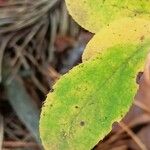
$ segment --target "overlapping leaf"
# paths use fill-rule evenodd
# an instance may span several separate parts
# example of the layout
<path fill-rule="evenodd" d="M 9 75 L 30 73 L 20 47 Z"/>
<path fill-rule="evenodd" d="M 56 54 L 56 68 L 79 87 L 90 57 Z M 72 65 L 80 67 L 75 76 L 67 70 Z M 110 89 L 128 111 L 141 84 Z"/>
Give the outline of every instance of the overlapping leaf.
<path fill-rule="evenodd" d="M 115 20 L 120 19 L 125 17 L 129 17 L 132 18 L 137 17 L 141 18 L 150 19 L 150 0 L 66 0 L 66 3 L 69 11 L 72 17 L 84 28 L 90 31 L 91 32 L 95 33 L 99 32 L 101 28 L 108 25 L 109 23 L 114 21 Z"/>
<path fill-rule="evenodd" d="M 121 44 L 129 42 L 134 43 L 141 43 L 146 39 L 150 37 L 150 21 L 148 20 L 136 18 L 130 19 L 132 18 L 125 18 L 116 21 L 112 23 L 107 27 L 102 30 L 94 36 L 90 42 L 89 42 L 84 51 L 83 57 L 83 61 L 85 61 L 93 58 L 97 56 L 97 54 L 101 53 L 102 51 L 117 44 Z"/>
<path fill-rule="evenodd" d="M 110 0 L 112 1 L 102 0 L 66 0 L 68 9 L 70 13 L 77 22 L 85 28 L 92 32 L 97 33 L 87 46 L 83 58 L 84 63 L 74 68 L 67 74 L 61 77 L 54 87 L 54 92 L 49 94 L 43 108 L 40 123 L 40 131 L 42 140 L 46 150 L 87 150 L 93 148 L 99 140 L 103 138 L 111 129 L 112 123 L 116 121 L 120 121 L 123 116 L 128 112 L 137 89 L 135 82 L 136 74 L 144 64 L 144 59 L 150 48 L 150 21 L 143 20 L 146 18 L 150 19 L 150 0 L 135 0 L 131 1 L 127 0 Z M 105 25 L 109 25 L 98 33 L 97 32 Z M 119 19 L 113 23 L 109 22 Z M 122 18 L 126 17 L 128 18 L 122 20 Z M 135 19 L 136 17 L 144 19 Z"/>
<path fill-rule="evenodd" d="M 135 94 L 137 89 L 136 82 L 135 84 L 136 73 L 140 70 L 144 63 L 144 59 L 150 48 L 150 42 L 148 34 L 149 26 L 148 22 L 146 22 L 145 30 L 138 30 L 138 32 L 133 32 L 132 30 L 129 32 L 131 36 L 135 37 L 133 41 L 127 40 L 127 37 L 122 37 L 122 42 L 116 42 L 119 32 L 123 30 L 125 27 L 118 23 L 118 31 L 116 35 L 111 37 L 114 43 L 109 45 L 106 49 L 97 54 L 95 58 L 87 61 L 71 70 L 69 73 L 61 77 L 54 87 L 54 92 L 49 94 L 47 98 L 46 102 L 43 108 L 41 117 L 40 128 L 41 136 L 46 150 L 87 150 L 93 148 L 99 140 L 103 138 L 111 129 L 112 123 L 121 119 L 128 111 L 132 103 Z M 102 38 L 100 43 L 105 43 L 105 38 Z M 105 32 L 105 37 L 109 36 L 109 32 Z M 96 42 L 94 38 L 92 42 Z M 141 39 L 141 33 L 143 34 Z"/>

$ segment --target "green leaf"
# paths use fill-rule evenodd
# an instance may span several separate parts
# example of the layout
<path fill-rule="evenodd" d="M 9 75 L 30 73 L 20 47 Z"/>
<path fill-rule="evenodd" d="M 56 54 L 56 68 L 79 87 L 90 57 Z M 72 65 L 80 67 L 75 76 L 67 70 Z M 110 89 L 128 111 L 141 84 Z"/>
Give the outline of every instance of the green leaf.
<path fill-rule="evenodd" d="M 127 113 L 129 109 L 132 104 L 133 99 L 137 89 L 137 85 L 135 83 L 136 74 L 143 65 L 145 57 L 149 50 L 150 46 L 150 40 L 137 44 L 127 43 L 123 44 L 119 44 L 107 49 L 97 56 L 94 60 L 90 60 L 78 66 L 73 69 L 67 74 L 61 77 L 54 87 L 54 92 L 49 94 L 42 110 L 41 118 L 40 123 L 40 127 L 41 137 L 46 150 L 89 150 L 97 144 L 99 140 L 104 138 L 108 133 L 111 129 L 112 123 L 116 121 L 120 121 L 123 116 Z"/>
<path fill-rule="evenodd" d="M 129 17 L 132 18 L 137 17 L 141 18 L 150 19 L 150 0 L 66 0 L 67 7 L 69 11 L 69 12 L 76 21 L 84 28 L 94 33 L 97 33 L 103 27 L 107 25 L 111 22 L 115 20 L 120 19 L 125 17 Z"/>
<path fill-rule="evenodd" d="M 129 42 L 134 43 L 141 43 L 146 39 L 150 37 L 150 21 L 148 20 L 136 18 L 132 19 L 128 18 L 123 18 L 125 19 L 118 20 L 112 23 L 108 26 L 95 35 L 90 42 L 89 42 L 84 51 L 83 58 L 82 56 L 83 60 L 84 61 L 95 58 L 96 56 L 104 50 L 117 44 L 121 44 Z"/>

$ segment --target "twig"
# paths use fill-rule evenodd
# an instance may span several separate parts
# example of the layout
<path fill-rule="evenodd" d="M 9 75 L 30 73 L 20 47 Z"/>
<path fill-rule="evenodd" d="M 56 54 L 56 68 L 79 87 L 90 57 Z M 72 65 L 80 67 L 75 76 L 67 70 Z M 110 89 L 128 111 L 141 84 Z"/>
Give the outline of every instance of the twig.
<path fill-rule="evenodd" d="M 2 149 L 3 140 L 4 132 L 3 119 L 3 118 L 0 114 L 0 149 Z"/>
<path fill-rule="evenodd" d="M 31 148 L 35 147 L 33 148 L 37 147 L 41 146 L 33 142 L 29 142 L 15 141 L 4 141 L 3 146 L 3 147 L 8 148 L 25 148 L 25 147 L 29 148 L 33 147 Z"/>
<path fill-rule="evenodd" d="M 141 150 L 148 150 L 141 140 L 129 129 L 127 125 L 126 125 L 122 122 L 119 123 L 120 127 L 121 127 L 127 132 L 130 137 L 131 135 L 131 137 L 134 141 L 139 147 Z"/>
<path fill-rule="evenodd" d="M 127 146 L 126 145 L 122 145 L 122 146 L 115 147 L 110 150 L 127 150 Z"/>
<path fill-rule="evenodd" d="M 150 109 L 144 104 L 139 101 L 134 101 L 134 104 L 145 111 L 146 112 L 150 114 Z"/>

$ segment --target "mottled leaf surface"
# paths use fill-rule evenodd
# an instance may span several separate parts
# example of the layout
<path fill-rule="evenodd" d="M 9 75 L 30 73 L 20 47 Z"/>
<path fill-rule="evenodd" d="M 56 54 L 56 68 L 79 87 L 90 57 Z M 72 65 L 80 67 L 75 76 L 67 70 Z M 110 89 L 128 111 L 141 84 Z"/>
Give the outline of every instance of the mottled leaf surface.
<path fill-rule="evenodd" d="M 97 144 L 99 140 L 104 138 L 105 134 L 106 136 L 111 129 L 111 127 L 113 122 L 118 121 L 128 112 L 137 89 L 137 86 L 135 82 L 136 74 L 141 68 L 143 66 L 145 57 L 148 52 L 150 48 L 150 41 L 146 41 L 138 44 L 127 43 L 123 44 L 119 44 L 107 49 L 107 50 L 96 56 L 98 57 L 93 60 L 89 60 L 73 69 L 67 74 L 61 77 L 54 87 L 54 92 L 50 93 L 47 98 L 42 111 L 40 123 L 40 127 L 41 137 L 46 150 L 89 150 Z"/>
<path fill-rule="evenodd" d="M 118 20 L 112 23 L 108 26 L 95 35 L 92 39 L 87 45 L 82 58 L 83 58 L 83 62 L 84 61 L 95 58 L 96 56 L 104 50 L 117 44 L 121 44 L 129 42 L 134 43 L 143 43 L 146 39 L 150 37 L 150 21 L 148 20 L 136 18 L 133 19 L 129 18 L 123 18 L 125 19 Z"/>
<path fill-rule="evenodd" d="M 106 26 L 111 22 L 115 20 L 120 19 L 126 17 L 134 18 L 136 17 L 141 18 L 150 19 L 150 0 L 66 0 L 67 7 L 69 11 L 69 12 L 74 19 L 78 23 L 84 28 L 90 31 L 90 32 L 97 33 L 102 27 Z"/>

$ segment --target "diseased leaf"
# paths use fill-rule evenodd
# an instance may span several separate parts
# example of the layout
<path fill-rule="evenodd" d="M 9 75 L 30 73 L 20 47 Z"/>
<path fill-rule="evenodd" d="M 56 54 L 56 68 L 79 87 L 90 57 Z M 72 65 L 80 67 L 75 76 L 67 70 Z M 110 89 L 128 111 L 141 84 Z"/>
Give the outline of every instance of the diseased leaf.
<path fill-rule="evenodd" d="M 103 27 L 107 25 L 111 22 L 115 20 L 120 19 L 125 17 L 129 17 L 132 18 L 137 17 L 141 18 L 150 19 L 150 0 L 66 0 L 67 7 L 69 11 L 69 12 L 72 16 L 81 26 L 90 31 L 94 33 L 97 33 Z"/>
<path fill-rule="evenodd" d="M 71 70 L 69 73 L 61 77 L 54 87 L 54 92 L 49 94 L 43 108 L 40 123 L 40 127 L 41 137 L 46 150 L 89 150 L 97 144 L 99 140 L 104 138 L 107 133 L 111 130 L 112 123 L 116 121 L 120 121 L 123 116 L 128 112 L 137 89 L 137 86 L 135 82 L 136 74 L 143 65 L 145 57 L 148 52 L 150 48 L 150 40 L 146 40 L 146 41 L 138 43 L 133 43 L 131 42 L 119 44 L 109 48 L 98 55 L 95 59 L 87 61 Z"/>
<path fill-rule="evenodd" d="M 150 36 L 150 21 L 148 20 L 136 18 L 133 19 L 129 18 L 123 18 L 125 19 L 118 20 L 112 23 L 107 27 L 102 30 L 94 36 L 90 42 L 89 42 L 84 51 L 83 57 L 82 57 L 84 62 L 85 61 L 96 57 L 98 53 L 101 53 L 103 49 L 104 50 L 117 44 L 121 44 L 130 42 L 133 43 L 143 43 L 145 39 L 149 38 Z"/>

